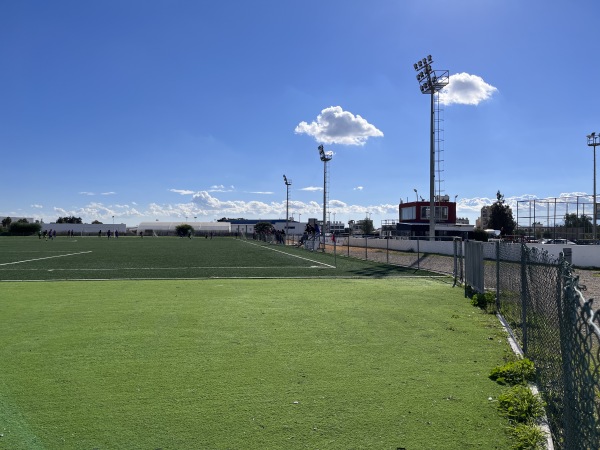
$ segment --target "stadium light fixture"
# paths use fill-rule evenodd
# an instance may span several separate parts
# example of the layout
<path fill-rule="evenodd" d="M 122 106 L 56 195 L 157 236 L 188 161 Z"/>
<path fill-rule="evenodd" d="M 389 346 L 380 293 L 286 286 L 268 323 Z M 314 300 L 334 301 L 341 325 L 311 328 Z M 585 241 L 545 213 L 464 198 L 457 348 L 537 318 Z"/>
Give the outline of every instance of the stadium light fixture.
<path fill-rule="evenodd" d="M 435 143 L 435 119 L 434 96 L 449 83 L 449 70 L 443 70 L 437 71 L 432 69 L 431 65 L 433 62 L 432 56 L 428 55 L 427 57 L 423 58 L 413 65 L 414 69 L 419 72 L 417 75 L 421 93 L 430 95 L 430 102 L 431 106 L 430 115 L 430 196 L 429 219 L 429 235 L 431 240 L 435 240 Z"/>
<path fill-rule="evenodd" d="M 593 147 L 594 150 L 593 155 L 593 236 L 594 244 L 596 243 L 597 235 L 597 211 L 596 188 L 596 148 L 600 143 L 600 133 L 593 132 L 589 135 L 587 135 L 587 145 Z"/>
<path fill-rule="evenodd" d="M 416 188 L 412 189 L 414 190 L 416 196 L 416 200 L 418 203 L 418 192 Z"/>
<path fill-rule="evenodd" d="M 290 179 L 289 181 L 284 173 L 283 177 L 286 188 L 286 218 L 285 235 L 284 240 L 285 238 L 284 245 L 287 241 L 287 240 L 289 229 L 289 187 L 292 183 Z"/>
<path fill-rule="evenodd" d="M 323 215 L 322 228 L 321 232 L 323 241 L 323 253 L 325 250 L 325 227 L 326 223 L 327 193 L 327 163 L 332 160 L 333 152 L 325 152 L 323 145 L 319 145 L 318 149 L 321 161 L 323 161 L 324 165 L 324 178 L 323 201 Z"/>

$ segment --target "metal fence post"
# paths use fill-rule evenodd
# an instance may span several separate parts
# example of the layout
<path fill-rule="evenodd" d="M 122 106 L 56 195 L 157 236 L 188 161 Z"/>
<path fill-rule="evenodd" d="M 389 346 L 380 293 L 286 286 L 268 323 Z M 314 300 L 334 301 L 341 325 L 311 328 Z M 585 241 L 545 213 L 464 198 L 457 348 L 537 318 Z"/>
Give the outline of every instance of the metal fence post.
<path fill-rule="evenodd" d="M 521 265 L 520 269 L 521 277 L 521 322 L 523 341 L 523 352 L 527 357 L 527 341 L 528 343 L 527 334 L 527 288 L 527 250 L 525 244 L 521 244 Z"/>
<path fill-rule="evenodd" d="M 562 285 L 563 278 L 566 274 L 565 265 L 561 257 L 558 267 L 557 294 L 557 308 L 559 323 L 559 331 L 562 361 L 562 371 L 563 395 L 562 399 L 563 409 L 563 428 L 564 432 L 563 437 L 566 448 L 575 444 L 576 434 L 575 420 L 573 412 L 573 407 L 576 403 L 574 391 L 573 370 L 572 332 L 571 331 L 574 324 L 570 319 L 569 315 L 571 311 L 569 304 L 571 300 L 568 296 L 569 290 L 563 292 Z"/>
<path fill-rule="evenodd" d="M 368 260 L 368 245 L 367 238 L 365 235 L 365 260 L 369 261 Z"/>
<path fill-rule="evenodd" d="M 386 263 L 389 264 L 389 240 L 390 236 L 386 236 Z"/>
<path fill-rule="evenodd" d="M 496 297 L 496 309 L 499 314 L 500 311 L 500 256 L 500 242 L 496 240 Z"/>
<path fill-rule="evenodd" d="M 334 265 L 337 269 L 337 249 L 336 251 L 337 239 L 336 240 L 335 235 L 333 235 L 334 237 L 333 241 L 334 251 Z"/>
<path fill-rule="evenodd" d="M 457 246 L 458 238 L 454 236 L 453 241 L 453 274 L 454 278 L 453 287 L 456 286 L 457 282 L 458 268 L 458 257 Z"/>

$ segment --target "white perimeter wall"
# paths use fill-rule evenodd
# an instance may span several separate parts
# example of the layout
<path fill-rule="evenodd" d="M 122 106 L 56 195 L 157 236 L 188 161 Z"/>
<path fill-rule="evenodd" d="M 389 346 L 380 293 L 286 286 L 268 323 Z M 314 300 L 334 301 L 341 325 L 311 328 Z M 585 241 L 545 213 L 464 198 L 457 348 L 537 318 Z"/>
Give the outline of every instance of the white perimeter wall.
<path fill-rule="evenodd" d="M 395 239 L 381 239 L 373 238 L 369 239 L 349 237 L 351 238 L 338 238 L 337 246 L 347 245 L 347 239 L 350 239 L 350 245 L 365 247 L 365 241 L 368 248 L 374 248 L 416 252 L 425 253 L 433 253 L 445 255 L 454 255 L 454 245 L 452 241 L 407 240 Z M 574 266 L 584 268 L 600 268 L 600 245 L 572 245 L 550 244 L 526 244 L 531 248 L 535 247 L 542 249 L 557 258 L 564 248 L 568 248 L 572 250 L 572 262 Z M 487 243 L 491 246 L 495 243 Z M 518 246 L 519 244 L 507 244 Z"/>

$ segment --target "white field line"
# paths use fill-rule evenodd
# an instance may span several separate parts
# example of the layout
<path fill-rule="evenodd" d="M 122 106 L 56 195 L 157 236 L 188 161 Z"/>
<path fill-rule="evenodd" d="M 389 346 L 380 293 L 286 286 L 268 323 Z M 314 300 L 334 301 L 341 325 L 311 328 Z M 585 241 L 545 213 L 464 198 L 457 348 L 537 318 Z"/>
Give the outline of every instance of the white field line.
<path fill-rule="evenodd" d="M 5 263 L 1 263 L 0 266 L 4 266 L 18 264 L 35 261 L 50 259 L 77 255 L 90 253 L 93 251 L 83 251 L 85 252 L 72 253 L 70 254 L 58 255 L 46 257 L 32 259 L 13 262 Z"/>
<path fill-rule="evenodd" d="M 198 266 L 188 267 L 185 266 L 181 267 L 134 267 L 112 268 L 59 268 L 49 269 L 39 268 L 17 269 L 0 269 L 7 271 L 12 270 L 17 271 L 46 271 L 50 272 L 57 271 L 82 271 L 86 272 L 101 271 L 149 270 L 179 270 L 202 269 L 262 269 L 318 269 L 321 267 L 313 266 L 306 267 L 290 266 L 275 266 L 271 267 L 267 266 L 256 266 L 252 267 L 244 266 Z M 332 267 L 331 265 L 326 268 Z"/>
<path fill-rule="evenodd" d="M 335 269 L 336 267 L 335 266 L 324 263 L 307 258 L 291 254 L 288 253 L 277 249 L 256 244 L 246 241 L 240 241 L 251 245 L 255 245 L 260 247 L 266 249 L 287 255 L 288 256 L 308 261 L 317 264 L 331 268 Z"/>

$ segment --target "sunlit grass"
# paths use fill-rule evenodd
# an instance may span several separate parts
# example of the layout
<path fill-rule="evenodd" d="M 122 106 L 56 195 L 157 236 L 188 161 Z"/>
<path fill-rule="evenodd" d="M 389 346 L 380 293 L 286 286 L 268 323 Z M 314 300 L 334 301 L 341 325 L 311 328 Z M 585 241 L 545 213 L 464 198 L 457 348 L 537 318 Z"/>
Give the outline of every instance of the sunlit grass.
<path fill-rule="evenodd" d="M 508 449 L 504 425 L 489 397 L 495 398 L 501 388 L 486 377 L 490 369 L 499 363 L 507 346 L 493 316 L 481 314 L 462 297 L 462 292 L 436 280 L 395 278 L 391 279 L 184 280 L 29 283 L 2 283 L 0 342 L 0 434 L 0 448 L 143 448 L 276 449 L 315 448 Z"/>

